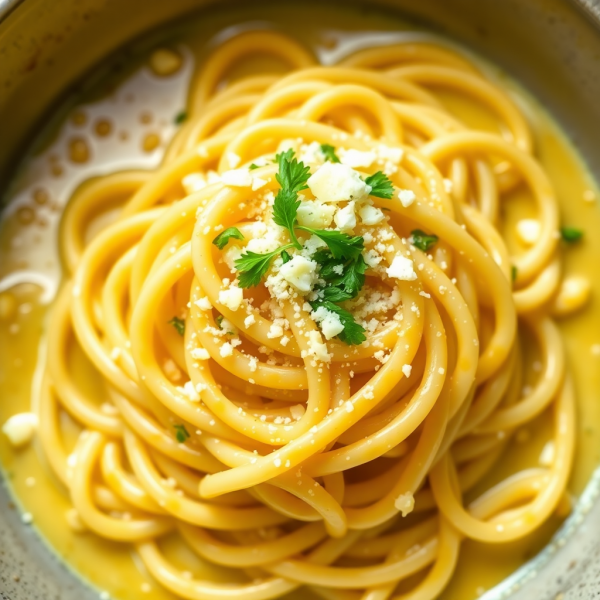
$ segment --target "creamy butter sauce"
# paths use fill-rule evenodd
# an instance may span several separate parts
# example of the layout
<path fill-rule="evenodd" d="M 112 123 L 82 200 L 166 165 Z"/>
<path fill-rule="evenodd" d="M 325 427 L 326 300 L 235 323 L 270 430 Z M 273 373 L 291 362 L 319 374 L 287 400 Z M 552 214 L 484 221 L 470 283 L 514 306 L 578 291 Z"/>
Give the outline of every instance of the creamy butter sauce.
<path fill-rule="evenodd" d="M 88 178 L 125 168 L 155 169 L 177 126 L 194 64 L 200 64 L 211 46 L 234 33 L 266 24 L 296 36 L 314 50 L 324 64 L 332 64 L 353 50 L 431 34 L 388 14 L 309 5 L 304 8 L 273 6 L 210 12 L 169 27 L 144 44 L 137 43 L 135 65 L 108 83 L 95 84 L 87 95 L 63 109 L 69 115 L 47 132 L 12 183 L 0 228 L 0 398 L 0 424 L 15 413 L 28 411 L 36 399 L 37 348 L 44 333 L 47 309 L 61 280 L 57 241 L 61 213 L 71 193 Z M 600 279 L 597 275 L 597 258 L 600 254 L 600 214 L 597 190 L 580 157 L 538 102 L 494 67 L 484 65 L 513 95 L 530 118 L 537 155 L 555 187 L 561 208 L 562 223 L 584 229 L 583 242 L 564 248 L 566 273 L 589 278 L 592 289 L 591 299 L 583 309 L 560 323 L 578 399 L 577 453 L 570 485 L 575 502 L 600 459 L 600 402 Z M 31 513 L 34 527 L 75 572 L 114 598 L 164 600 L 175 597 L 157 585 L 123 544 L 114 544 L 82 531 L 72 517 L 70 500 L 50 474 L 35 443 L 17 451 L 0 435 L 0 458 L 10 487 L 22 511 Z M 534 535 L 510 544 L 495 546 L 468 541 L 463 544 L 457 572 L 441 598 L 468 600 L 482 595 L 537 553 L 547 542 L 571 508 L 564 506 Z M 492 481 L 506 476 L 510 465 L 535 466 L 542 460 L 550 429 L 549 414 L 543 414 L 528 428 L 518 432 L 508 446 L 502 462 L 471 493 L 474 497 Z M 513 249 L 519 251 L 514 225 L 534 212 L 528 193 L 518 187 L 503 204 L 504 227 Z M 163 546 L 169 560 L 197 576 L 224 580 L 226 571 L 207 564 L 165 538 Z M 469 126 L 495 131 L 496 120 L 454 93 L 440 92 L 445 105 Z M 91 369 L 82 355 L 71 356 L 72 369 L 81 384 L 101 404 Z M 233 77 L 257 70 L 280 71 L 281 64 L 257 60 L 239 66 Z M 74 442 L 78 429 L 63 416 Z M 307 598 L 302 590 L 289 598 Z"/>

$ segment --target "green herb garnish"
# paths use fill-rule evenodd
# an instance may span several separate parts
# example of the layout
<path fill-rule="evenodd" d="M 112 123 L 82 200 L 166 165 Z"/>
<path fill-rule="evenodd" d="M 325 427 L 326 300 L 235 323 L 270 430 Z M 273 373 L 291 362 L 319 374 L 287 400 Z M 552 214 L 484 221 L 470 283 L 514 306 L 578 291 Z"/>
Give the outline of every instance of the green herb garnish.
<path fill-rule="evenodd" d="M 365 179 L 365 183 L 371 187 L 370 195 L 386 199 L 391 199 L 393 195 L 394 189 L 391 181 L 383 172 L 379 171 L 369 176 Z"/>
<path fill-rule="evenodd" d="M 240 274 L 238 278 L 240 287 L 245 288 L 254 287 L 258 285 L 268 270 L 272 259 L 284 250 L 292 246 L 292 243 L 268 253 L 261 254 L 246 250 L 234 263 L 236 268 Z"/>
<path fill-rule="evenodd" d="M 439 240 L 438 236 L 431 234 L 426 234 L 423 230 L 418 229 L 411 231 L 411 243 L 416 247 L 421 250 L 425 252 L 429 251 Z"/>
<path fill-rule="evenodd" d="M 283 262 L 283 264 L 285 264 L 291 260 L 291 257 L 287 251 L 283 250 L 281 253 L 281 257 Z"/>
<path fill-rule="evenodd" d="M 251 163 L 249 167 L 249 170 L 254 170 L 259 168 L 260 167 L 256 164 L 254 163 Z"/>
<path fill-rule="evenodd" d="M 185 121 L 187 120 L 188 116 L 187 112 L 185 111 L 180 111 L 174 118 L 174 122 L 176 125 L 180 125 Z"/>
<path fill-rule="evenodd" d="M 583 236 L 583 231 L 580 229 L 572 227 L 563 227 L 560 229 L 561 237 L 566 243 L 572 244 L 577 242 L 580 241 Z"/>
<path fill-rule="evenodd" d="M 231 238 L 233 238 L 241 240 L 245 239 L 244 236 L 238 228 L 234 227 L 229 227 L 222 232 L 213 239 L 212 243 L 218 247 L 221 250 L 226 246 Z"/>
<path fill-rule="evenodd" d="M 215 319 L 215 321 L 219 329 L 222 329 L 222 322 L 224 318 L 222 315 L 218 315 Z"/>
<path fill-rule="evenodd" d="M 320 147 L 322 153 L 327 161 L 334 163 L 340 163 L 340 159 L 336 155 L 334 146 L 327 144 L 321 144 Z"/>
<path fill-rule="evenodd" d="M 516 266 L 513 265 L 511 268 L 511 276 L 512 282 L 515 282 L 517 278 L 518 274 L 518 270 Z"/>
<path fill-rule="evenodd" d="M 179 335 L 183 336 L 185 332 L 185 320 L 175 316 L 167 323 L 173 326 L 179 334 Z"/>
<path fill-rule="evenodd" d="M 330 301 L 326 300 L 325 301 L 313 302 L 309 303 L 315 312 L 320 307 L 324 307 L 325 309 L 338 315 L 341 323 L 344 327 L 343 331 L 339 333 L 337 337 L 343 342 L 349 345 L 358 345 L 366 340 L 366 336 L 364 335 L 365 329 L 355 321 L 351 313 L 338 306 Z"/>
<path fill-rule="evenodd" d="M 184 424 L 177 424 L 173 426 L 175 430 L 175 434 L 176 438 L 179 443 L 184 443 L 190 436 Z"/>

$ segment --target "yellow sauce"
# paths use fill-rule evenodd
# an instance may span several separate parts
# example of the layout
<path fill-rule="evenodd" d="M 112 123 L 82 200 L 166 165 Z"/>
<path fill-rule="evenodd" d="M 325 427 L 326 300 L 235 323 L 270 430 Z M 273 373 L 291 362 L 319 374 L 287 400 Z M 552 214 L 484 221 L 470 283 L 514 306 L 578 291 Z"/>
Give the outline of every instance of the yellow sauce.
<path fill-rule="evenodd" d="M 580 158 L 556 125 L 537 103 L 506 77 L 492 70 L 494 76 L 503 78 L 503 83 L 517 98 L 531 120 L 537 154 L 555 187 L 561 207 L 562 223 L 584 229 L 584 241 L 565 248 L 565 273 L 586 277 L 591 281 L 592 298 L 584 309 L 559 323 L 565 341 L 569 367 L 576 385 L 578 404 L 577 452 L 569 488 L 575 498 L 581 493 L 600 458 L 600 404 L 596 396 L 600 386 L 600 279 L 597 275 L 597 258 L 600 254 L 600 210 L 596 199 L 600 197 Z M 0 436 L 0 460 L 21 509 L 33 514 L 33 524 L 56 552 L 71 568 L 100 589 L 119 599 L 164 600 L 175 597 L 155 583 L 125 545 L 110 542 L 85 532 L 75 532 L 68 524 L 70 502 L 64 491 L 49 473 L 36 442 L 20 450 L 13 449 L 4 436 Z M 349 32 L 415 30 L 412 26 L 388 16 L 311 6 L 310 18 L 299 8 L 242 8 L 236 12 L 214 13 L 208 18 L 192 20 L 174 28 L 178 41 L 186 45 L 200 62 L 206 53 L 205 40 L 215 31 L 252 20 L 265 19 L 291 34 L 298 22 L 307 23 L 299 37 L 310 46 L 335 50 L 338 38 L 333 30 Z M 40 289 L 32 284 L 22 284 L 0 294 L 0 347 L 3 351 L 0 366 L 0 424 L 13 414 L 30 410 L 32 383 L 34 390 L 38 347 L 43 336 L 47 307 L 40 303 Z M 467 600 L 477 597 L 494 586 L 542 549 L 566 515 L 553 516 L 535 535 L 507 545 L 490 545 L 469 541 L 463 542 L 457 572 L 441 598 Z M 493 472 L 471 493 L 476 496 L 479 490 L 514 469 L 537 465 L 550 428 L 549 414 L 543 414 L 526 430 L 516 433 Z M 51 201 L 42 189 L 36 189 L 28 211 L 19 211 L 4 221 L 0 229 L 0 278 L 19 268 L 35 269 L 36 265 L 21 265 L 13 242 L 24 228 L 33 226 L 37 208 Z M 442 99 L 455 114 L 471 127 L 495 130 L 494 119 L 454 94 L 441 92 Z M 225 572 L 172 545 L 167 538 L 163 547 L 172 561 L 199 577 L 223 578 Z M 503 208 L 506 236 L 514 238 L 515 222 L 533 213 L 531 201 L 523 190 L 517 189 L 504 201 Z M 84 357 L 72 356 L 73 371 L 91 395 L 95 387 Z M 258 61 L 242 66 L 236 75 L 256 69 L 277 69 L 277 65 Z M 299 591 L 289 598 L 308 598 L 307 592 Z M 108 124 L 96 135 L 107 135 L 112 127 Z M 176 54 L 164 51 L 161 56 L 171 58 Z"/>

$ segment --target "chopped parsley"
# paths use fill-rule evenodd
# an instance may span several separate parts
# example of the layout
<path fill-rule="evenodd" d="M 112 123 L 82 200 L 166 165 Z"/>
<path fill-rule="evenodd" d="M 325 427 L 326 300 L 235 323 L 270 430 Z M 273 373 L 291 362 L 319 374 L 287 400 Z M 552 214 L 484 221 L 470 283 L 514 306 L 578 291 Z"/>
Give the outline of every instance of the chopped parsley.
<path fill-rule="evenodd" d="M 175 316 L 168 323 L 174 327 L 179 334 L 179 335 L 183 336 L 185 332 L 185 320 Z"/>
<path fill-rule="evenodd" d="M 212 243 L 218 247 L 221 250 L 226 246 L 231 238 L 242 240 L 244 239 L 244 236 L 238 228 L 234 227 L 229 227 L 222 232 L 213 239 Z"/>
<path fill-rule="evenodd" d="M 518 270 L 516 266 L 513 265 L 511 268 L 511 278 L 512 282 L 515 282 L 517 278 L 518 274 Z"/>
<path fill-rule="evenodd" d="M 289 254 L 286 250 L 284 250 L 281 252 L 281 256 L 283 263 L 284 264 L 290 261 L 291 260 L 291 256 Z"/>
<path fill-rule="evenodd" d="M 222 322 L 224 318 L 222 315 L 218 315 L 215 319 L 215 321 L 219 329 L 222 329 Z"/>
<path fill-rule="evenodd" d="M 431 234 L 426 234 L 423 230 L 418 229 L 411 231 L 411 243 L 416 247 L 421 250 L 425 252 L 429 251 L 439 240 L 438 236 Z"/>
<path fill-rule="evenodd" d="M 572 227 L 561 227 L 560 232 L 562 240 L 567 243 L 572 244 L 577 242 L 581 240 L 583 236 L 583 231 L 580 229 Z"/>
<path fill-rule="evenodd" d="M 188 113 L 184 110 L 176 114 L 174 118 L 174 122 L 176 125 L 180 125 L 187 120 L 188 116 Z"/>
<path fill-rule="evenodd" d="M 334 313 L 339 317 L 340 321 L 344 328 L 337 336 L 340 340 L 348 345 L 359 345 L 366 340 L 365 329 L 355 321 L 351 313 L 342 308 L 330 301 L 326 300 L 309 303 L 315 312 L 319 307 L 323 307 L 327 310 Z"/>
<path fill-rule="evenodd" d="M 379 171 L 365 178 L 365 183 L 371 187 L 370 195 L 386 199 L 391 199 L 394 191 L 393 185 L 391 181 L 382 171 Z"/>
<path fill-rule="evenodd" d="M 173 426 L 175 430 L 175 436 L 179 444 L 180 443 L 184 443 L 190 436 L 190 435 L 186 428 L 184 424 L 177 424 Z"/>
<path fill-rule="evenodd" d="M 235 260 L 235 266 L 239 273 L 238 279 L 240 288 L 245 288 L 254 287 L 258 285 L 267 272 L 274 257 L 294 244 L 288 244 L 271 252 L 263 254 L 246 250 L 239 258 Z"/>
<path fill-rule="evenodd" d="M 340 159 L 336 155 L 334 146 L 327 144 L 321 144 L 320 147 L 321 151 L 324 156 L 326 161 L 329 161 L 333 163 L 340 163 Z"/>
<path fill-rule="evenodd" d="M 256 163 L 251 163 L 249 166 L 249 170 L 254 170 L 259 168 L 259 165 L 255 164 Z"/>

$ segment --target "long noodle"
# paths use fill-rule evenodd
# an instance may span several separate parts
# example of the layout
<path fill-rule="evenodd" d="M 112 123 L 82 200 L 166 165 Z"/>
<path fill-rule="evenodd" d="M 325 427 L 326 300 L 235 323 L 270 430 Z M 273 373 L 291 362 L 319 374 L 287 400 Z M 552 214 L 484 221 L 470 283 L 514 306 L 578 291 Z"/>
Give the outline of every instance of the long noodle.
<path fill-rule="evenodd" d="M 315 595 L 338 600 L 430 599 L 439 595 L 452 577 L 464 538 L 499 544 L 527 536 L 549 517 L 564 497 L 573 457 L 575 423 L 573 393 L 565 370 L 562 342 L 546 306 L 560 279 L 557 203 L 547 176 L 533 156 L 529 126 L 512 100 L 468 59 L 433 43 L 408 43 L 359 51 L 337 66 L 319 67 L 309 52 L 293 40 L 270 30 L 242 34 L 220 45 L 198 70 L 191 94 L 191 115 L 173 142 L 161 167 L 155 173 L 123 172 L 101 178 L 74 194 L 63 220 L 61 239 L 66 275 L 51 320 L 40 419 L 41 438 L 47 456 L 85 525 L 98 536 L 133 545 L 154 578 L 180 598 L 266 600 L 305 586 Z M 380 262 L 367 272 L 366 291 L 349 305 L 366 323 L 367 341 L 357 346 L 323 339 L 301 300 L 270 297 L 264 285 L 245 291 L 243 307 L 233 311 L 218 300 L 235 274 L 211 241 L 225 227 L 238 226 L 247 241 L 232 244 L 239 250 L 259 233 L 260 211 L 278 189 L 274 153 L 292 147 L 300 157 L 314 142 L 345 150 L 388 152 L 388 158 L 360 172 L 367 175 L 384 168 L 397 190 L 413 191 L 417 201 L 407 207 L 397 199 L 373 199 L 388 218 L 377 227 L 356 226 Z M 549 466 L 515 472 L 467 505 L 463 497 L 496 466 L 512 433 L 551 406 L 554 417 L 554 458 Z M 540 238 L 523 256 L 511 256 L 498 227 L 503 196 L 518 184 L 529 188 L 541 226 Z M 232 584 L 184 575 L 160 548 L 166 534 L 208 563 L 237 570 Z M 498 133 L 471 130 L 449 113 L 435 91 L 447 87 L 497 115 Z M 222 86 L 231 67 L 251 53 L 271 55 L 289 66 L 288 75 L 259 74 Z M 97 376 L 104 404 L 95 404 L 72 376 L 68 358 L 75 345 L 87 356 Z M 117 204 L 121 206 L 119 218 L 86 244 L 85 231 L 93 215 Z M 414 281 L 391 281 L 384 269 L 398 253 L 412 259 L 417 277 Z M 542 368 L 534 385 L 524 388 L 524 366 L 533 360 L 526 338 L 536 343 Z M 252 186 L 225 185 L 219 174 L 252 165 Z M 440 238 L 430 253 L 417 249 L 408 238 L 416 228 Z M 71 450 L 59 416 L 63 410 L 82 427 L 77 444 Z M 305 328 L 315 330 L 330 359 L 316 359 Z M 283 325 L 287 343 L 271 334 L 273 325 Z M 182 318 L 184 338 L 168 321 Z M 190 177 L 198 183 L 196 191 L 185 191 Z M 208 351 L 210 360 L 198 360 L 198 349 Z"/>

